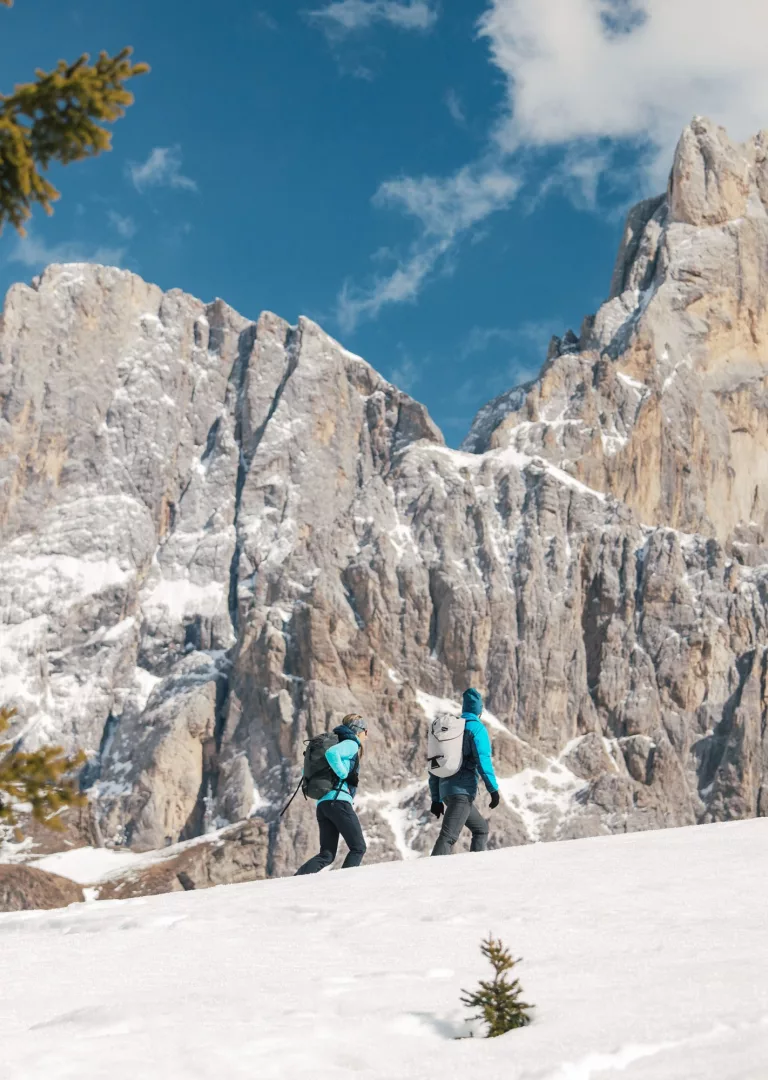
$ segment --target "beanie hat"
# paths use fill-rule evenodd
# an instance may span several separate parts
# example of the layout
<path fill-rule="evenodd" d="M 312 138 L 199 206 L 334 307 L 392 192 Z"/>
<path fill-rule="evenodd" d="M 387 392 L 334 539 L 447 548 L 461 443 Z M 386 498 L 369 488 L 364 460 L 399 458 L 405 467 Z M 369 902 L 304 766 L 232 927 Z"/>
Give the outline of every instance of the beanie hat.
<path fill-rule="evenodd" d="M 472 714 L 478 717 L 482 716 L 483 706 L 483 702 L 482 697 L 478 691 L 473 688 L 468 688 L 463 695 L 462 708 L 463 712 Z"/>

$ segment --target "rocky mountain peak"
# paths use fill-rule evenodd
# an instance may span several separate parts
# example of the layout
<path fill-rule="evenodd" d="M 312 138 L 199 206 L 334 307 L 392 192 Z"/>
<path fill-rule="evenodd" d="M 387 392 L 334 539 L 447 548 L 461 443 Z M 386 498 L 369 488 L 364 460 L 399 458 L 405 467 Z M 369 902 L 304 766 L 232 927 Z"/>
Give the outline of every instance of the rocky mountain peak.
<path fill-rule="evenodd" d="M 764 405 L 768 382 L 766 301 L 764 278 L 768 249 L 768 231 L 765 132 L 740 147 L 730 141 L 725 130 L 698 118 L 684 132 L 678 146 L 666 195 L 643 201 L 630 211 L 613 275 L 609 299 L 582 327 L 580 335 L 556 342 L 539 380 L 492 403 L 478 415 L 464 447 L 474 452 L 510 446 L 524 453 L 541 455 L 595 489 L 620 499 L 648 525 L 665 524 L 715 537 L 730 546 L 748 534 L 760 546 L 768 528 L 768 430 Z"/>
<path fill-rule="evenodd" d="M 704 118 L 696 117 L 683 133 L 676 151 L 667 196 L 670 222 L 678 222 L 698 227 L 721 225 L 749 215 L 766 218 L 766 182 L 764 145 L 766 133 L 762 132 L 741 147 L 731 141 L 725 129 Z"/>
<path fill-rule="evenodd" d="M 255 816 L 263 825 L 247 834 L 264 849 L 245 863 L 271 875 L 295 869 L 313 843 L 312 808 L 298 799 L 283 820 L 278 813 L 297 780 L 304 740 L 356 710 L 372 719 L 361 805 L 372 858 L 411 857 L 432 845 L 424 772 L 426 724 L 470 683 L 482 689 L 505 801 L 494 817 L 494 843 L 518 843 L 767 813 L 768 450 L 766 282 L 768 223 L 763 196 L 764 138 L 737 147 L 715 126 L 697 119 L 682 136 L 668 192 L 630 212 L 608 300 L 579 330 L 554 343 L 538 379 L 503 395 L 480 412 L 462 451 L 449 450 L 425 409 L 305 318 L 294 327 L 270 313 L 251 322 L 219 300 L 208 304 L 116 269 L 77 265 L 49 267 L 33 285 L 9 290 L 0 333 L 0 699 L 19 708 L 17 736 L 29 745 L 51 740 L 85 749 L 95 831 L 111 846 L 152 850 Z"/>

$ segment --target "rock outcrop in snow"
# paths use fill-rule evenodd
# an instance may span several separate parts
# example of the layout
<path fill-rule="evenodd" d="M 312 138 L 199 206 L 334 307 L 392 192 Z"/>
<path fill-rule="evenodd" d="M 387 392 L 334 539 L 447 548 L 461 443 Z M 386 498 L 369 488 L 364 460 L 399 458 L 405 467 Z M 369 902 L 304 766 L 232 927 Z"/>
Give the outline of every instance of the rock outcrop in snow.
<path fill-rule="evenodd" d="M 25 865 L 0 865 L 0 912 L 55 909 L 82 902 L 84 898 L 83 890 L 71 879 Z"/>
<path fill-rule="evenodd" d="M 470 683 L 486 690 L 505 802 L 493 819 L 493 843 L 508 844 L 749 816 L 767 813 L 768 424 L 764 401 L 768 388 L 768 189 L 763 136 L 740 148 L 706 121 L 696 121 L 681 140 L 667 196 L 643 203 L 630 214 L 608 303 L 575 334 L 555 342 L 539 379 L 492 402 L 477 417 L 462 453 L 449 450 L 425 410 L 304 318 L 294 328 L 268 313 L 252 324 L 220 301 L 206 305 L 175 290 L 165 294 L 125 271 L 83 265 L 49 268 L 32 287 L 15 286 L 7 297 L 0 342 L 0 698 L 19 706 L 19 735 L 27 744 L 54 739 L 90 753 L 86 778 L 106 842 L 148 851 L 254 815 L 267 823 L 258 835 L 268 874 L 290 872 L 315 844 L 313 815 L 299 798 L 281 824 L 277 812 L 296 783 L 304 740 L 353 709 L 373 718 L 362 810 L 372 858 L 408 857 L 426 851 L 435 836 L 425 814 L 424 751 L 428 716 Z"/>

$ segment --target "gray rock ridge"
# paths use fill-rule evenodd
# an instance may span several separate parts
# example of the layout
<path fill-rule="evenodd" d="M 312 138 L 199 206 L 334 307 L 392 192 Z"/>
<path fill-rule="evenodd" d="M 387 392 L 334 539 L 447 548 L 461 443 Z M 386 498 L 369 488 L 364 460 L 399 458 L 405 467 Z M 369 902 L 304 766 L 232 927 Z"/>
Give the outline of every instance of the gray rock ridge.
<path fill-rule="evenodd" d="M 683 134 L 677 150 L 666 195 L 643 202 L 629 213 L 607 303 L 583 324 L 580 332 L 555 341 L 538 380 L 484 408 L 476 419 L 464 448 L 477 452 L 508 446 L 549 460 L 597 490 L 613 495 L 633 509 L 641 521 L 716 537 L 731 549 L 747 540 L 761 548 L 768 523 L 768 448 L 765 407 L 768 372 L 765 271 L 768 254 L 768 188 L 764 132 L 743 145 L 732 144 L 724 130 L 698 117 Z"/>
<path fill-rule="evenodd" d="M 354 709 L 373 719 L 360 804 L 372 859 L 407 858 L 429 851 L 435 832 L 426 797 L 424 750 L 429 719 L 471 683 L 484 690 L 504 801 L 492 818 L 494 845 L 729 819 L 766 813 L 766 645 L 768 559 L 763 542 L 760 330 L 760 141 L 735 150 L 717 129 L 698 121 L 681 140 L 669 193 L 631 214 L 612 282 L 616 294 L 581 330 L 553 347 L 539 380 L 502 397 L 481 412 L 463 452 L 449 450 L 425 409 L 304 318 L 294 328 L 268 312 L 252 323 L 219 301 L 207 305 L 175 290 L 166 293 L 123 271 L 89 266 L 49 267 L 33 289 L 18 285 L 8 293 L 0 338 L 0 697 L 19 706 L 18 735 L 28 744 L 53 739 L 90 752 L 86 780 L 106 843 L 150 851 L 255 817 L 253 864 L 269 875 L 289 873 L 316 845 L 313 807 L 298 798 L 282 822 L 278 813 L 297 782 L 304 740 Z M 750 181 L 745 218 L 713 221 L 741 205 L 739 175 Z M 720 351 L 727 317 L 732 341 L 752 341 L 750 354 Z M 748 520 L 741 513 L 747 485 L 758 488 Z M 745 433 L 725 426 L 740 409 Z"/>

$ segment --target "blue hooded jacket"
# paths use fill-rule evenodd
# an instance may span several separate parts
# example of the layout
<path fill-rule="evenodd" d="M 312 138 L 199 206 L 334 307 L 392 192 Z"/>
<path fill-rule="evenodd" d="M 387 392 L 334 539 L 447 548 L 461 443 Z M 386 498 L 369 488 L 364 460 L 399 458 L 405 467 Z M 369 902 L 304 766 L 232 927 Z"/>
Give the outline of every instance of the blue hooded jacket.
<path fill-rule="evenodd" d="M 481 777 L 490 795 L 498 789 L 498 782 L 493 769 L 491 743 L 486 729 L 479 719 L 483 708 L 482 696 L 476 690 L 470 689 L 463 695 L 463 709 L 462 716 L 465 721 L 465 729 L 463 745 L 463 762 L 458 772 L 451 777 L 443 778 L 429 776 L 430 797 L 433 802 L 443 802 L 451 796 L 462 795 L 474 798 L 478 790 L 478 775 Z"/>
<path fill-rule="evenodd" d="M 334 773 L 343 781 L 348 777 L 360 752 L 361 744 L 352 730 L 343 724 L 333 730 L 339 739 L 339 743 L 329 748 L 326 752 L 325 757 Z M 357 789 L 344 782 L 336 788 L 318 800 L 318 804 L 327 801 L 339 801 L 352 803 Z"/>

